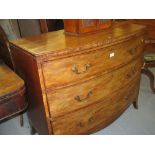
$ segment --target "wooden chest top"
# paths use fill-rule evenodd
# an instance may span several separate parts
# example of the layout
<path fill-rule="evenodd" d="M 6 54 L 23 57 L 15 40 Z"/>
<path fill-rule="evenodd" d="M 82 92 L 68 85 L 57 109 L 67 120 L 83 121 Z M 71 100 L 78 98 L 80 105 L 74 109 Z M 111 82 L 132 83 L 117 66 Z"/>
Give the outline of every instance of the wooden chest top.
<path fill-rule="evenodd" d="M 66 52 L 74 52 L 89 49 L 94 47 L 103 46 L 107 46 L 117 42 L 121 40 L 127 39 L 144 31 L 145 26 L 133 24 L 130 24 L 126 22 L 122 22 L 124 23 L 114 23 L 112 27 L 106 30 L 96 33 L 88 35 L 78 37 L 74 36 L 69 36 L 64 34 L 64 30 L 63 30 L 52 32 L 47 33 L 36 36 L 30 37 L 25 38 L 11 41 L 12 46 L 19 46 L 17 47 L 23 49 L 26 51 L 30 54 L 35 57 L 49 54 L 51 55 L 62 54 Z"/>

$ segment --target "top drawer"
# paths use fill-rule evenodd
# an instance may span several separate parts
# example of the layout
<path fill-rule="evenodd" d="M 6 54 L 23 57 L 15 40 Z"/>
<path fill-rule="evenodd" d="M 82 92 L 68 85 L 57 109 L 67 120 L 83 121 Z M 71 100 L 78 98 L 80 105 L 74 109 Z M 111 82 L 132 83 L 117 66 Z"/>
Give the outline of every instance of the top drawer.
<path fill-rule="evenodd" d="M 56 87 L 76 82 L 76 81 L 86 79 L 84 78 L 89 78 L 96 75 L 96 74 L 100 74 L 102 72 L 107 72 L 107 71 L 120 66 L 127 63 L 139 55 L 142 51 L 143 45 L 142 41 L 143 37 L 142 36 L 140 37 L 134 38 L 130 40 L 106 48 L 93 51 L 86 54 L 79 55 L 71 57 L 59 59 L 52 61 L 43 63 L 42 68 L 45 81 L 45 87 L 54 89 Z"/>

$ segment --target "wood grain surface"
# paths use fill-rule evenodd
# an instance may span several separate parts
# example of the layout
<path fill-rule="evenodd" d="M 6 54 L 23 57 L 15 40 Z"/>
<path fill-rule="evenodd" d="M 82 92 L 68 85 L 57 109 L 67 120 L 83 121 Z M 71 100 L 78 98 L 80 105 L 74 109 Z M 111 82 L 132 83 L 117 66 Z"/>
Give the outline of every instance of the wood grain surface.
<path fill-rule="evenodd" d="M 43 74 L 44 76 L 46 89 L 53 89 L 68 84 L 77 82 L 77 80 L 82 80 L 87 78 L 91 78 L 92 76 L 96 76 L 96 74 L 100 74 L 103 72 L 107 72 L 114 68 L 117 68 L 123 65 L 128 63 L 133 59 L 137 57 L 141 54 L 143 47 L 143 43 L 141 42 L 142 36 L 135 38 L 125 42 L 105 48 L 93 51 L 87 54 L 77 55 L 77 56 L 60 59 L 43 63 L 42 67 L 43 69 Z"/>
<path fill-rule="evenodd" d="M 11 70 L 4 62 L 0 60 L 0 123 L 22 112 L 27 109 L 28 103 L 26 102 L 25 93 L 25 86 L 24 81 Z"/>
<path fill-rule="evenodd" d="M 145 26 L 130 24 L 126 22 L 122 23 L 114 24 L 112 27 L 104 31 L 85 36 L 78 37 L 65 35 L 63 30 L 44 34 L 37 36 L 11 41 L 11 48 L 16 68 L 16 72 L 26 81 L 27 90 L 27 94 L 30 104 L 28 111 L 29 119 L 39 134 L 89 134 L 107 126 L 120 116 L 129 105 L 133 102 L 137 105 L 138 91 L 139 93 L 140 73 L 143 62 L 143 50 L 145 35 Z"/>
<path fill-rule="evenodd" d="M 8 93 L 8 95 L 17 91 L 21 89 L 21 87 L 22 89 L 24 85 L 24 81 L 18 76 L 6 65 L 4 64 L 6 63 L 2 63 L 4 62 L 0 60 L 0 97 L 1 99 L 4 95 L 4 98 Z"/>
<path fill-rule="evenodd" d="M 94 103 L 100 100 L 104 100 L 106 98 L 111 96 L 115 91 L 119 91 L 123 86 L 127 84 L 140 74 L 141 67 L 143 63 L 141 59 L 137 60 L 133 62 L 128 65 L 110 73 L 93 79 L 79 84 L 57 90 L 53 90 L 52 92 L 47 93 L 47 96 L 51 114 L 51 116 L 56 117 L 61 115 L 68 114 L 67 113 L 89 105 Z"/>
<path fill-rule="evenodd" d="M 98 103 L 92 105 L 83 109 L 67 115 L 61 118 L 53 120 L 52 124 L 53 126 L 54 134 L 85 134 L 89 132 L 89 130 L 93 129 L 92 132 L 98 125 L 102 124 L 102 127 L 104 127 L 108 124 L 111 119 L 115 119 L 118 113 L 123 112 L 131 101 L 134 99 L 135 86 L 139 79 L 139 77 L 137 77 L 137 79 L 123 88 L 119 90 L 120 91 L 115 93 L 110 97 L 112 98 L 107 98 L 107 100 L 106 101 L 102 101 Z M 130 99 L 129 97 L 130 95 Z"/>
<path fill-rule="evenodd" d="M 64 30 L 63 30 L 52 32 L 47 33 L 31 37 L 21 38 L 23 39 L 13 40 L 9 42 L 11 43 L 16 46 L 16 45 L 20 48 L 27 51 L 27 53 L 28 53 L 34 56 L 38 56 L 40 55 L 43 57 L 48 55 L 46 54 L 51 54 L 51 55 L 55 54 L 70 53 L 88 49 L 95 47 L 101 46 L 106 46 L 116 42 L 116 43 L 120 40 L 124 40 L 144 32 L 143 31 L 145 30 L 145 26 L 133 24 L 123 23 L 119 24 L 113 24 L 113 27 L 104 31 L 95 33 L 90 35 L 78 37 L 74 36 L 67 36 L 64 34 Z"/>

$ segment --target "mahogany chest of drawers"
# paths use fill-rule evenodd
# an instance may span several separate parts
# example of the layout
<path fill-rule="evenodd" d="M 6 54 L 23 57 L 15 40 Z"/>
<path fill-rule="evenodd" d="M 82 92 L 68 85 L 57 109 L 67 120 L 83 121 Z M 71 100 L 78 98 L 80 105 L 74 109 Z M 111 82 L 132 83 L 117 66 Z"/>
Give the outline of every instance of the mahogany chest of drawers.
<path fill-rule="evenodd" d="M 136 103 L 138 97 L 141 68 L 143 64 L 143 50 L 145 31 L 145 27 L 140 25 L 123 23 L 119 24 L 115 24 L 110 28 L 104 31 L 80 37 L 65 35 L 63 30 L 48 33 L 37 36 L 11 41 L 11 49 L 17 73 L 25 80 L 27 88 L 27 94 L 30 105 L 28 111 L 28 115 L 31 123 L 39 134 L 89 134 L 105 127 L 119 117 L 132 102 Z"/>

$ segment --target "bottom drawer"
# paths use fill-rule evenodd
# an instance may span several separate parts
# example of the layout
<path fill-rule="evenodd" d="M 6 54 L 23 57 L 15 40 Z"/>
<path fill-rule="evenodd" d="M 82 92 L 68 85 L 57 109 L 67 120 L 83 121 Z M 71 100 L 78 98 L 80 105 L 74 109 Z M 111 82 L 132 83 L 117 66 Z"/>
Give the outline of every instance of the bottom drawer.
<path fill-rule="evenodd" d="M 138 76 L 137 79 L 136 79 L 116 93 L 112 95 L 112 97 L 99 103 L 95 104 L 68 114 L 56 119 L 52 121 L 53 131 L 54 134 L 86 134 L 97 131 L 98 130 L 105 127 L 113 121 L 129 106 L 132 101 L 136 98 L 138 91 L 137 91 L 140 79 Z"/>

